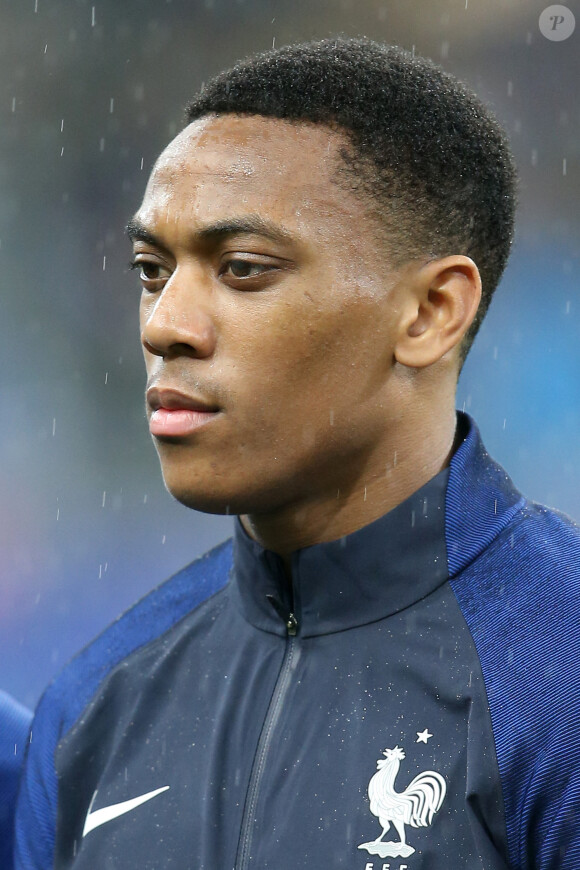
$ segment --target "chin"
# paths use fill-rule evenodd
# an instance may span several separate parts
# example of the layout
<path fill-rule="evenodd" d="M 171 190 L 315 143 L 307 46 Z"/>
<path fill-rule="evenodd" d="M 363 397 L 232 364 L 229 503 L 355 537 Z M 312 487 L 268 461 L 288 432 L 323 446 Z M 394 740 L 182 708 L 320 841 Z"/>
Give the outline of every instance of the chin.
<path fill-rule="evenodd" d="M 168 491 L 178 502 L 191 509 L 210 514 L 229 515 L 239 513 L 232 506 L 232 500 L 225 495 L 219 494 L 214 491 L 189 488 L 179 485 L 172 486 L 165 480 L 165 486 Z"/>
<path fill-rule="evenodd" d="M 174 498 L 186 507 L 209 514 L 237 515 L 270 513 L 280 508 L 280 493 L 287 492 L 288 487 L 277 481 L 270 481 L 262 486 L 254 479 L 251 484 L 248 478 L 234 480 L 234 474 L 224 475 L 210 474 L 207 478 L 201 477 L 188 480 L 182 475 L 172 475 L 165 473 L 164 478 L 165 487 Z"/>

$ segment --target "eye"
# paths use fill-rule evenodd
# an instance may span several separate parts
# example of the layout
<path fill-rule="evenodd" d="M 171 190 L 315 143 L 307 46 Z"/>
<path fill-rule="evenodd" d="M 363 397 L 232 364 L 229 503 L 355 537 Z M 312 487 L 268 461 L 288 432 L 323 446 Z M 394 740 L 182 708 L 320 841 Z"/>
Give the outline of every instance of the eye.
<path fill-rule="evenodd" d="M 276 268 L 273 264 L 258 262 L 252 260 L 239 258 L 230 260 L 222 266 L 221 274 L 225 276 L 240 279 L 256 278 Z"/>
<path fill-rule="evenodd" d="M 139 277 L 144 289 L 150 292 L 157 292 L 171 276 L 171 269 L 154 260 L 137 257 L 130 263 L 130 268 L 134 270 L 140 270 Z"/>

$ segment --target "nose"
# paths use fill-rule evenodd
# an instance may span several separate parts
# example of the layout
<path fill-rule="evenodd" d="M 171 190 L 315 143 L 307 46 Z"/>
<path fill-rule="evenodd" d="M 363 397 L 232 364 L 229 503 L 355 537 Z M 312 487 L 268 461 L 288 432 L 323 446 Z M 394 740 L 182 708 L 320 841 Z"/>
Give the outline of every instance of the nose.
<path fill-rule="evenodd" d="M 211 308 L 211 292 L 204 284 L 203 276 L 196 274 L 196 270 L 178 267 L 159 293 L 144 293 L 141 300 L 140 313 L 141 339 L 144 349 L 151 354 L 164 357 L 184 355 L 199 358 L 211 357 L 215 349 L 216 333 L 213 314 Z"/>

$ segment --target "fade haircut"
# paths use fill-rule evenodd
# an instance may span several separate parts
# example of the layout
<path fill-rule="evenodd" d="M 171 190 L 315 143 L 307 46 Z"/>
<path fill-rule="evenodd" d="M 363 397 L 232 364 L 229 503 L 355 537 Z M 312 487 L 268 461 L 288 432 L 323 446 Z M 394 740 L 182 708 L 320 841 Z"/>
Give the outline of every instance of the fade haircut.
<path fill-rule="evenodd" d="M 507 137 L 492 113 L 469 89 L 432 62 L 395 47 L 364 39 L 335 38 L 283 47 L 250 57 L 208 81 L 185 109 L 187 123 L 209 114 L 257 115 L 289 121 L 323 124 L 346 135 L 347 143 L 340 153 L 341 165 L 336 179 L 365 197 L 384 228 L 385 247 L 395 269 L 410 259 L 461 254 L 471 257 L 479 267 L 484 291 L 478 313 L 462 345 L 464 357 L 481 323 L 506 264 L 513 239 L 516 198 L 516 173 Z"/>

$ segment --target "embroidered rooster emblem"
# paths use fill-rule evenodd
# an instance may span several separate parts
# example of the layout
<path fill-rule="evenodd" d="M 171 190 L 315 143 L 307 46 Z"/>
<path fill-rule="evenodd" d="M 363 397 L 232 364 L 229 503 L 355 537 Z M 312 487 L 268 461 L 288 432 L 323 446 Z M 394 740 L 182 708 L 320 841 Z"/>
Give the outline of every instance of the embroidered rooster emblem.
<path fill-rule="evenodd" d="M 414 827 L 425 827 L 431 825 L 435 813 L 440 809 L 446 793 L 446 782 L 441 775 L 433 771 L 428 771 L 418 774 L 403 792 L 396 792 L 394 786 L 400 763 L 405 757 L 404 750 L 396 745 L 393 749 L 386 749 L 382 754 L 386 757 L 377 761 L 377 771 L 370 780 L 368 791 L 371 812 L 377 816 L 382 827 L 382 832 L 376 840 L 361 844 L 358 848 L 383 857 L 407 857 L 416 851 L 406 843 L 405 824 Z M 383 840 L 392 824 L 400 837 L 398 842 Z"/>

